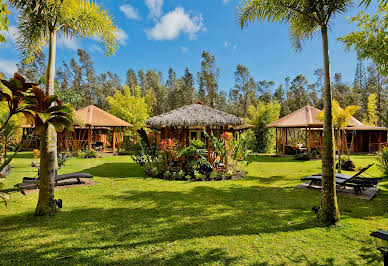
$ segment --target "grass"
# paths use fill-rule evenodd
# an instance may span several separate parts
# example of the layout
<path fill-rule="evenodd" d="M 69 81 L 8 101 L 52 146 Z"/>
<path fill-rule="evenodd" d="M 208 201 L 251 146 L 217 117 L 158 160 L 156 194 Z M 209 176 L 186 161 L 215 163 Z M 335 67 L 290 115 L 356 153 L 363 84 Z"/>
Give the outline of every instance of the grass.
<path fill-rule="evenodd" d="M 254 162 L 247 167 L 248 175 L 244 180 L 215 182 L 189 182 L 157 180 L 145 177 L 142 169 L 133 163 L 129 156 L 114 157 L 110 156 L 98 159 L 71 159 L 61 173 L 83 171 L 94 174 L 98 185 L 56 191 L 56 198 L 62 198 L 64 207 L 54 218 L 35 218 L 33 213 L 37 200 L 37 195 L 24 196 L 11 188 L 25 176 L 33 176 L 33 170 L 30 166 L 32 153 L 21 153 L 13 163 L 12 175 L 5 180 L 13 199 L 7 209 L 0 207 L 0 260 L 2 265 L 39 264 L 187 264 L 230 264 L 289 265 L 293 264 L 324 265 L 330 264 L 343 265 L 382 265 L 382 258 L 369 234 L 374 230 L 388 228 L 388 181 L 380 185 L 381 190 L 375 199 L 368 201 L 339 195 L 338 200 L 343 226 L 324 228 L 318 225 L 311 207 L 320 203 L 320 192 L 293 188 L 300 183 L 299 178 L 320 171 L 320 161 L 299 162 L 288 158 L 274 158 L 267 156 L 257 156 Z M 372 156 L 353 156 L 357 166 L 364 166 L 375 160 Z M 377 176 L 382 175 L 376 166 L 368 172 Z"/>

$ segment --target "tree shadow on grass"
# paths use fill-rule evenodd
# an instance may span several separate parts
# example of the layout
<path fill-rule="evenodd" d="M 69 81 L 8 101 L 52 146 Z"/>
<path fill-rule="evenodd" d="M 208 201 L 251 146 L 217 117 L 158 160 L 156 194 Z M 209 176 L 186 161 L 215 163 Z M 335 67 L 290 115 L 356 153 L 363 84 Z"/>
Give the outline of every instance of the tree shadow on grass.
<path fill-rule="evenodd" d="M 295 197 L 293 189 L 233 186 L 222 189 L 204 186 L 199 186 L 187 191 L 149 191 L 129 190 L 117 196 L 103 195 L 95 202 L 110 202 L 111 206 L 127 206 L 110 208 L 81 208 L 61 211 L 58 215 L 48 220 L 33 218 L 26 219 L 27 213 L 0 218 L 0 225 L 4 234 L 3 243 L 13 243 L 20 242 L 19 231 L 30 227 L 28 234 L 22 235 L 39 247 L 28 245 L 14 249 L 0 243 L 0 259 L 14 263 L 26 262 L 21 258 L 28 258 L 31 263 L 44 259 L 72 255 L 71 263 L 106 263 L 145 264 L 190 264 L 213 263 L 229 264 L 237 258 L 227 256 L 224 250 L 216 248 L 212 244 L 199 246 L 194 250 L 187 246 L 181 254 L 175 250 L 165 251 L 165 246 L 176 241 L 199 241 L 210 237 L 223 236 L 232 236 L 260 235 L 267 233 L 298 231 L 318 226 L 309 207 L 305 209 L 305 202 L 290 200 Z M 144 253 L 137 257 L 120 260 L 120 255 L 113 261 L 103 261 L 108 258 L 98 258 L 109 253 L 119 253 L 121 250 L 132 250 L 135 254 Z M 48 240 L 50 244 L 45 247 L 38 244 L 41 239 L 60 234 L 57 245 L 53 240 Z M 152 254 L 160 249 L 163 254 Z M 88 239 L 80 242 L 79 238 Z M 86 257 L 96 253 L 92 258 Z"/>
<path fill-rule="evenodd" d="M 139 167 L 137 164 L 128 162 L 124 162 L 122 163 L 104 163 L 100 165 L 90 168 L 81 170 L 83 171 L 81 172 L 89 173 L 95 176 L 100 177 L 118 178 L 141 177 L 146 177 L 143 167 Z"/>
<path fill-rule="evenodd" d="M 48 220 L 32 218 L 32 214 L 26 213 L 0 218 L 0 225 L 3 234 L 0 246 L 0 260 L 13 264 L 46 262 L 59 263 L 54 258 L 65 257 L 64 262 L 71 264 L 89 263 L 94 264 L 187 264 L 216 263 L 221 264 L 238 263 L 240 257 L 232 257 L 226 253 L 227 250 L 233 252 L 227 244 L 222 249 L 212 244 L 212 237 L 222 236 L 229 237 L 254 235 L 259 237 L 265 234 L 274 234 L 282 232 L 293 232 L 318 227 L 315 216 L 310 207 L 319 201 L 319 195 L 294 188 L 260 187 L 259 186 L 243 187 L 232 183 L 226 187 L 216 188 L 205 185 L 195 186 L 187 190 L 182 182 L 182 189 L 178 191 L 131 189 L 114 196 L 107 192 L 95 199 L 93 208 L 88 207 L 68 209 L 64 208 L 58 215 Z M 373 213 L 353 212 L 356 217 L 381 215 L 382 209 L 372 209 Z M 300 258 L 299 262 L 306 262 L 310 265 L 316 265 L 315 261 Z M 5 243 L 23 243 L 15 249 Z M 28 243 L 21 242 L 22 235 Z M 371 256 L 369 251 L 365 251 L 365 256 Z M 272 264 L 264 261 L 261 265 Z M 182 248 L 175 248 L 183 244 Z M 362 207 L 369 205 L 364 203 Z M 191 240 L 195 244 L 189 244 Z M 125 257 L 123 251 L 127 252 Z"/>

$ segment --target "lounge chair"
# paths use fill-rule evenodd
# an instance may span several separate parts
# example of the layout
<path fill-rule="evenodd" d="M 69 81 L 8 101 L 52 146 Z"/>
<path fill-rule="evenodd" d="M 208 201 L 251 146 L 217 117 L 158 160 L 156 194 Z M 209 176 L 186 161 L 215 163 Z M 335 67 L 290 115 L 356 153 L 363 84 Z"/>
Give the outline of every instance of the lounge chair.
<path fill-rule="evenodd" d="M 75 184 L 82 184 L 81 178 L 93 178 L 93 175 L 92 175 L 88 173 L 71 173 L 67 174 L 57 175 L 55 178 L 55 186 L 59 186 L 58 182 L 61 181 L 71 179 L 77 179 L 77 183 Z M 23 183 L 21 183 L 17 184 L 18 187 L 23 189 L 27 188 L 31 189 L 38 188 L 39 184 L 39 176 L 36 178 L 32 178 L 24 177 L 23 179 Z"/>
<path fill-rule="evenodd" d="M 374 163 L 363 168 L 353 176 L 337 173 L 335 174 L 336 178 L 335 180 L 337 185 L 341 187 L 352 187 L 356 194 L 361 194 L 365 188 L 376 187 L 378 183 L 382 181 L 382 178 L 377 178 L 365 173 L 370 167 L 374 165 Z M 301 179 L 301 181 L 309 181 L 309 188 L 313 185 L 321 185 L 322 181 L 322 173 L 321 173 L 307 177 Z M 369 177 L 360 176 L 363 174 L 367 174 Z"/>

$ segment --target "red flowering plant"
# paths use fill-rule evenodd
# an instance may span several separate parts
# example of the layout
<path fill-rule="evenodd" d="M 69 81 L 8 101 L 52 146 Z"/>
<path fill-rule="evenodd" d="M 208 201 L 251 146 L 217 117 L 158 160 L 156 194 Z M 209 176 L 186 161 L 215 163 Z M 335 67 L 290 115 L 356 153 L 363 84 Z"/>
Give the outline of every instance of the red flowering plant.
<path fill-rule="evenodd" d="M 162 139 L 159 145 L 160 152 L 163 157 L 164 165 L 164 169 L 167 169 L 168 163 L 177 158 L 178 153 L 177 148 L 178 148 L 178 144 L 175 140 L 171 139 Z"/>

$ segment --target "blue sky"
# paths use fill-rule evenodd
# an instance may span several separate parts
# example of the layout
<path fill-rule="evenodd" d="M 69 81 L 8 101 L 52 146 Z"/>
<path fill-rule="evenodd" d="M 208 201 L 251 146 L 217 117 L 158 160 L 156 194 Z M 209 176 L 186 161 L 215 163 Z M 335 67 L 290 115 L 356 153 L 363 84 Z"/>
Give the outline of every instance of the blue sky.
<path fill-rule="evenodd" d="M 98 72 L 105 72 L 109 70 L 119 74 L 124 82 L 126 69 L 133 68 L 136 72 L 140 69 L 150 69 L 161 70 L 166 78 L 169 67 L 173 67 L 179 76 L 183 74 L 185 67 L 189 67 L 192 72 L 196 74 L 200 69 L 201 53 L 204 49 L 216 56 L 217 65 L 221 68 L 221 74 L 219 82 L 220 89 L 227 91 L 234 85 L 234 72 L 237 64 L 246 65 L 256 80 L 271 80 L 279 84 L 288 76 L 294 77 L 298 74 L 304 74 L 312 83 L 314 70 L 322 67 L 322 52 L 320 35 L 318 34 L 311 40 L 305 41 L 302 52 L 295 52 L 289 41 L 288 24 L 262 23 L 254 23 L 242 30 L 237 23 L 236 13 L 239 0 L 126 0 L 122 1 L 112 0 L 99 0 L 100 4 L 111 12 L 120 30 L 120 47 L 115 56 L 106 57 L 102 50 L 94 40 L 69 40 L 61 38 L 58 40 L 57 61 L 57 67 L 64 59 L 67 63 L 71 57 L 76 57 L 76 48 L 82 48 L 89 52 L 95 61 L 95 67 Z M 356 7 L 345 15 L 339 15 L 335 18 L 329 37 L 329 42 L 332 73 L 342 72 L 344 82 L 353 83 L 356 65 L 356 52 L 347 52 L 337 38 L 355 29 L 354 25 L 350 25 L 346 17 L 357 13 L 360 9 Z M 20 58 L 19 52 L 14 49 L 16 16 L 14 13 L 11 17 L 11 26 L 7 44 L 0 44 L 0 72 L 12 72 Z"/>

